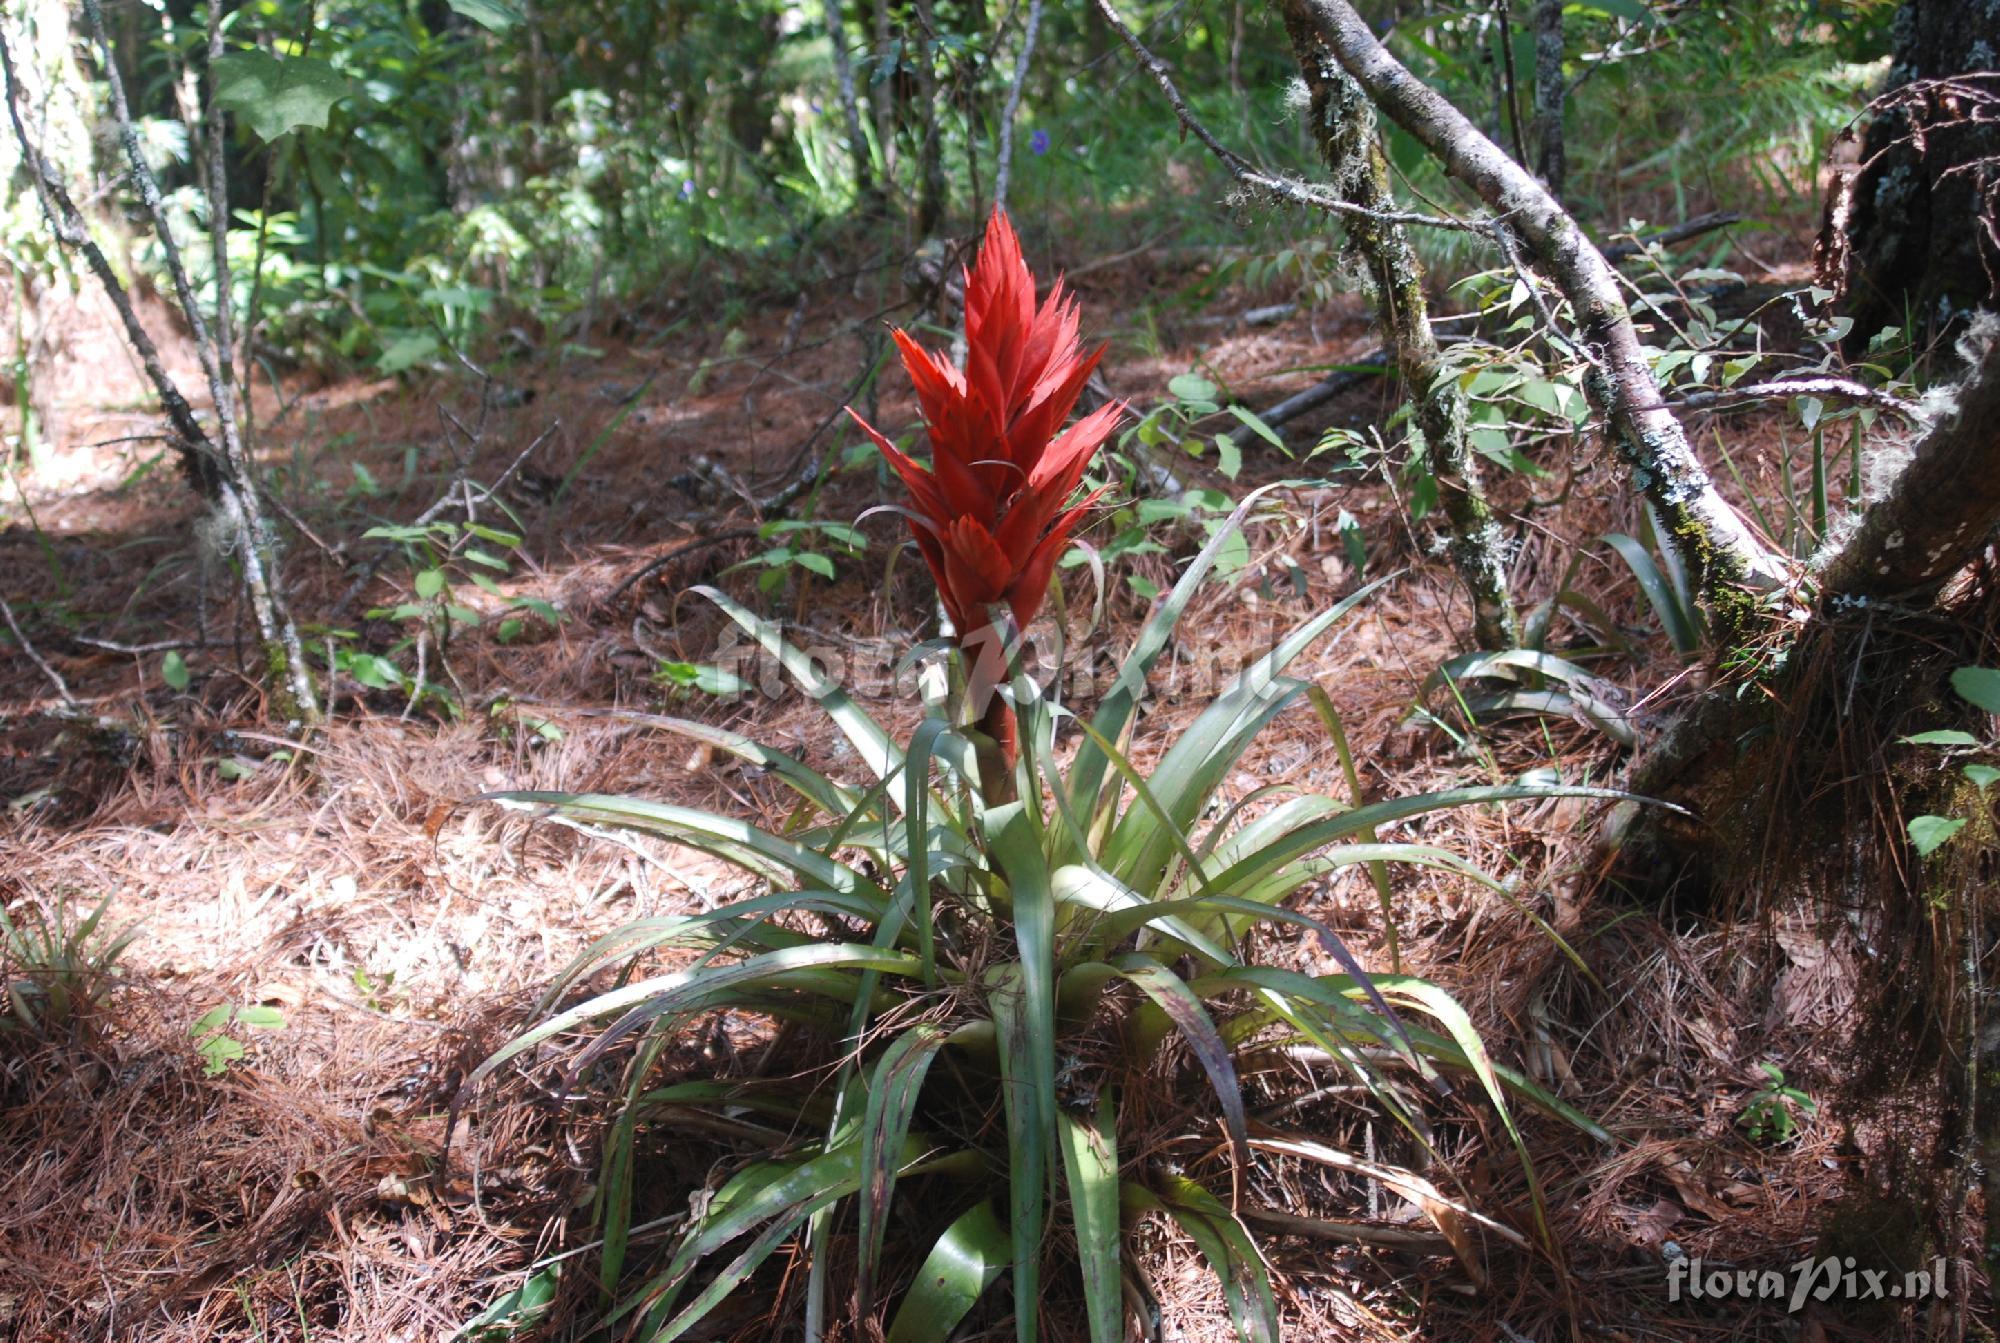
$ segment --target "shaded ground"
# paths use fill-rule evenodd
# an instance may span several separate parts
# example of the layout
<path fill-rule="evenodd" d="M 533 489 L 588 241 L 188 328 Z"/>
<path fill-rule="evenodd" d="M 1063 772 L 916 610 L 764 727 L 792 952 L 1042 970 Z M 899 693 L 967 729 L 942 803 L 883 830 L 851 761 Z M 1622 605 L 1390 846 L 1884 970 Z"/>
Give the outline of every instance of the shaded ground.
<path fill-rule="evenodd" d="M 781 820 L 771 781 L 598 709 L 655 706 L 728 724 L 837 773 L 850 764 L 796 693 L 721 701 L 657 684 L 659 661 L 713 661 L 720 621 L 681 590 L 700 579 L 753 593 L 747 540 L 700 549 L 610 601 L 620 583 L 660 554 L 738 528 L 827 443 L 813 434 L 847 396 L 900 285 L 868 276 L 719 312 L 698 295 L 623 319 L 590 356 L 527 350 L 486 384 L 454 367 L 417 379 L 294 389 L 258 409 L 282 500 L 345 561 L 372 554 L 365 526 L 409 521 L 455 472 L 444 411 L 479 431 L 469 476 L 489 480 L 554 425 L 505 496 L 525 539 L 498 593 L 454 589 L 482 619 L 430 673 L 459 687 L 455 718 L 340 677 L 333 726 L 308 743 L 263 720 L 219 557 L 189 545 L 189 497 L 150 443 L 83 446 L 152 429 L 148 414 L 67 403 L 50 473 L 24 482 L 36 522 L 0 533 L 6 593 L 82 715 L 59 716 L 51 682 L 20 656 L 0 662 L 0 897 L 12 903 L 112 900 L 108 923 L 141 925 L 103 1010 L 60 1045 L 0 1045 L 0 1330 L 21 1338 L 441 1340 L 548 1256 L 586 1250 L 599 1108 L 553 1106 L 544 1065 L 468 1101 L 447 1174 L 437 1163 L 458 1079 L 523 1020 L 541 986 L 593 937 L 629 919 L 715 904 L 749 888 L 695 855 L 511 825 L 466 799 L 503 786 L 627 792 Z M 1580 949 L 1594 984 L 1503 901 L 1437 874 L 1398 876 L 1394 911 L 1409 966 L 1455 992 L 1503 1056 L 1605 1124 L 1621 1145 L 1602 1149 L 1551 1119 L 1525 1123 L 1563 1262 L 1475 1233 L 1483 1286 L 1422 1211 L 1383 1188 L 1270 1162 L 1252 1190 L 1284 1223 L 1268 1247 L 1297 1337 L 1555 1339 L 1567 1310 L 1610 1338 L 1869 1337 L 1953 1321 L 1961 1303 L 1869 1316 L 1775 1302 L 1668 1302 L 1664 1246 L 1729 1265 L 1788 1266 L 1811 1252 L 1832 1209 L 1867 1193 L 1863 1158 L 1923 1146 L 1924 1110 L 1840 1105 L 1856 949 L 1799 912 L 1695 927 L 1598 889 L 1591 809 L 1563 802 L 1421 819 L 1397 830 L 1475 860 Z M 1383 573 L 1397 576 L 1295 668 L 1333 694 L 1375 797 L 1553 769 L 1570 782 L 1609 778 L 1619 749 L 1584 724 L 1549 719 L 1454 736 L 1403 723 L 1423 677 L 1465 644 L 1469 618 L 1423 527 L 1406 525 L 1396 483 L 1371 473 L 1289 493 L 1283 517 L 1253 529 L 1251 565 L 1189 612 L 1135 756 L 1201 707 L 1204 669 L 1235 665 L 1280 629 Z M 1147 304 L 1200 269 L 1141 258 L 1078 272 L 1086 322 L 1113 339 L 1108 388 L 1144 404 L 1197 362 L 1251 404 L 1265 405 L 1375 341 L 1355 304 L 1252 327 L 1238 318 L 1274 296 L 1228 291 L 1207 307 Z M 890 665 L 928 616 L 920 565 L 892 556 L 896 519 L 867 522 L 876 543 L 830 582 L 799 572 L 760 604 L 850 672 Z M 1531 516 L 1515 578 L 1524 601 L 1546 600 L 1574 558 L 1561 540 L 1638 530 L 1609 462 L 1545 446 L 1550 479 L 1500 481 L 1502 505 Z M 1569 581 L 1616 615 L 1648 657 L 1592 663 L 1643 727 L 1700 679 L 1671 659 L 1610 551 L 1597 547 Z M 1448 1165 L 1430 1177 L 1521 1234 L 1535 1232 L 1524 1182 L 1491 1115 L 1464 1098 L 1440 1108 Z M 393 559 L 347 612 L 341 567 L 303 540 L 290 551 L 301 622 L 355 630 L 358 648 L 388 653 L 404 630 L 364 611 L 408 599 L 410 569 Z M 1295 1067 L 1255 1079 L 1251 1107 L 1355 1153 L 1395 1143 L 1366 1109 L 1313 1090 Z M 1279 720 L 1223 791 L 1234 799 L 1274 780 L 1346 792 L 1317 721 L 1305 710 Z M 1159 1295 L 1179 1338 L 1224 1338 L 1228 1323 L 1190 1245 L 1146 1229 Z M 1300 908 L 1336 926 L 1371 969 L 1387 968 L 1376 894 L 1359 872 L 1309 890 Z M 1790 1142 L 1753 1141 L 1738 1120 L 1765 1082 L 1764 1059 L 1822 1103 Z M 220 1005 L 275 1007 L 283 1029 L 231 1028 L 245 1055 L 209 1077 L 189 1025 Z M 1735 465 L 1766 499 L 1785 454 L 1776 419 L 1730 423 Z M 812 503 L 819 517 L 848 521 L 884 497 L 875 472 L 839 472 Z M 736 1318 L 738 1337 L 784 1337 L 797 1284 L 773 1278 L 772 1315 Z M 1106 645 L 1122 650 L 1146 602 L 1114 579 Z M 80 638 L 131 646 L 188 640 L 186 690 L 165 683 L 164 650 L 120 654 Z M 1365 427 L 1393 408 L 1381 386 L 1348 395 L 1329 414 Z M 894 729 L 915 721 L 911 702 L 862 677 L 855 688 Z M 649 1197 L 671 1210 L 701 1178 L 664 1159 Z M 902 375 L 888 373 L 878 423 L 908 420 Z M 1357 574 L 1336 519 L 1357 519 L 1368 553 Z M 1239 485 L 1298 472 L 1266 450 Z M 561 608 L 556 626 L 506 606 L 524 594 Z M 1320 970 L 1312 947 L 1272 945 L 1272 958 Z M 1136 561 L 1140 575 L 1165 579 L 1173 554 Z"/>

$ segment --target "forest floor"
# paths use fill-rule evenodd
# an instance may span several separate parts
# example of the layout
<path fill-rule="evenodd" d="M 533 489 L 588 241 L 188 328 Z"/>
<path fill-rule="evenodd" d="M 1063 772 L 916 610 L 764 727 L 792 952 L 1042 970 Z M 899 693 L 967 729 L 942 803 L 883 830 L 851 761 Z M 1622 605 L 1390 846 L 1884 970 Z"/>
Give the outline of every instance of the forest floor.
<path fill-rule="evenodd" d="M 503 497 L 524 538 L 495 593 L 454 590 L 482 620 L 429 668 L 457 689 L 453 716 L 341 677 L 329 727 L 306 741 L 271 721 L 244 651 L 222 557 L 190 544 L 194 507 L 155 443 L 111 443 L 155 426 L 141 401 L 104 405 L 103 378 L 75 377 L 45 470 L 19 478 L 35 519 L 0 531 L 0 574 L 15 610 L 67 613 L 26 626 L 74 709 L 28 658 L 0 659 L 0 900 L 86 909 L 109 897 L 106 927 L 137 929 L 106 1002 L 58 1045 L 0 1037 L 0 1338 L 438 1341 L 561 1254 L 564 1306 L 589 1301 L 590 1204 L 604 1105 L 556 1106 L 534 1068 L 464 1098 L 444 1169 L 449 1106 L 465 1073 L 527 1020 L 541 990 L 593 938 L 630 919 L 708 907 L 748 887 L 699 855 L 524 825 L 469 800 L 500 787 L 622 792 L 779 821 L 786 810 L 771 780 L 607 710 L 644 709 L 721 722 L 837 773 L 849 763 L 796 691 L 722 699 L 660 683 L 661 662 L 713 663 L 723 622 L 684 588 L 703 580 L 750 593 L 750 540 L 707 545 L 615 596 L 622 581 L 673 549 L 756 525 L 749 503 L 786 483 L 871 356 L 893 274 L 719 312 L 695 295 L 602 323 L 587 352 L 522 353 L 490 384 L 457 367 L 260 396 L 260 438 L 286 504 L 337 556 L 295 542 L 287 560 L 301 625 L 355 631 L 360 649 L 387 652 L 404 627 L 363 612 L 409 599 L 410 568 L 393 556 L 354 606 L 339 608 L 366 526 L 409 523 L 461 469 L 488 481 L 548 431 Z M 1294 1224 L 1268 1241 L 1292 1332 L 1303 1338 L 1554 1340 L 1570 1318 L 1608 1339 L 1877 1337 L 1926 1322 L 1913 1310 L 1668 1298 L 1667 1245 L 1716 1265 L 1790 1269 L 1870 1197 L 1860 1156 L 1913 1141 L 1924 1108 L 1839 1104 L 1857 954 L 1851 939 L 1795 909 L 1695 918 L 1627 900 L 1600 880 L 1596 808 L 1563 801 L 1427 816 L 1392 836 L 1442 845 L 1498 876 L 1580 950 L 1593 983 L 1507 902 L 1438 872 L 1397 876 L 1393 909 L 1407 967 L 1455 993 L 1500 1054 L 1611 1130 L 1610 1147 L 1540 1114 L 1523 1117 L 1556 1253 L 1434 1220 L 1387 1189 L 1297 1179 Z M 1330 692 L 1375 798 L 1550 769 L 1570 783 L 1615 779 L 1622 749 L 1584 723 L 1540 718 L 1451 733 L 1406 721 L 1427 674 L 1468 645 L 1469 612 L 1393 481 L 1371 471 L 1287 491 L 1283 518 L 1252 529 L 1252 563 L 1190 610 L 1134 746 L 1142 759 L 1204 703 L 1203 672 L 1238 665 L 1282 629 L 1378 576 L 1388 582 L 1294 668 Z M 1242 319 L 1273 296 L 1231 289 L 1162 306 L 1148 296 L 1196 293 L 1203 262 L 1143 256 L 1075 270 L 1087 326 L 1114 343 L 1103 374 L 1113 393 L 1147 405 L 1196 365 L 1251 406 L 1267 405 L 1376 343 L 1357 300 L 1254 325 Z M 1515 580 L 1526 601 L 1546 600 L 1565 576 L 1628 627 L 1643 657 L 1604 656 L 1591 669 L 1643 730 L 1698 686 L 1703 673 L 1673 657 L 1608 548 L 1573 555 L 1557 538 L 1639 531 L 1611 460 L 1582 446 L 1546 480 L 1498 479 L 1502 507 L 1531 517 Z M 916 718 L 882 673 L 923 630 L 927 583 L 907 556 L 889 568 L 896 518 L 864 523 L 875 543 L 829 582 L 800 570 L 763 602 L 896 732 Z M 1523 1177 L 1491 1115 L 1465 1097 L 1439 1105 L 1457 1137 L 1431 1178 L 1533 1244 L 1537 1234 Z M 1280 781 L 1346 793 L 1316 718 L 1301 709 L 1260 738 L 1224 796 Z M 1231 1337 L 1219 1292 L 1185 1244 L 1152 1227 L 1147 1251 L 1174 1338 Z M 1335 927 L 1372 970 L 1389 964 L 1375 891 L 1359 872 L 1309 888 L 1299 908 Z M 1765 1061 L 1820 1103 L 1789 1141 L 1754 1140 L 1739 1119 L 1768 1083 Z M 1729 421 L 1734 460 L 1757 489 L 1782 468 L 1776 418 Z M 813 502 L 818 517 L 849 521 L 887 496 L 874 469 L 838 471 Z M 203 1058 L 190 1027 L 215 1007 L 270 1008 L 281 1027 L 229 1026 L 242 1056 Z M 1338 1100 L 1309 1107 L 1301 1126 L 1357 1152 L 1393 1138 Z M 645 1208 L 670 1213 L 701 1179 L 685 1153 L 660 1151 L 642 1183 Z M 732 1320 L 733 1337 L 786 1337 L 799 1283 L 776 1274 L 758 1313 Z M 1382 381 L 1350 392 L 1311 423 L 1383 424 L 1395 393 Z M 1191 460 L 1182 473 L 1229 489 L 1301 474 L 1298 462 L 1253 447 L 1234 486 Z M 1114 577 L 1104 644 L 1122 650 L 1148 604 Z M 125 654 L 78 641 L 195 642 L 182 689 L 165 680 L 164 649 Z M 898 426 L 912 413 L 900 370 L 883 373 L 880 416 Z M 498 637 L 521 595 L 562 611 Z M 1192 531 L 1138 570 L 1162 579 L 1199 539 Z M 1265 1077 L 1254 1089 L 1267 1108 L 1303 1092 L 1298 1078 Z M 1358 572 L 1336 519 L 1345 511 L 1366 541 Z M 1312 968 L 1320 955 L 1303 943 L 1269 953 Z"/>

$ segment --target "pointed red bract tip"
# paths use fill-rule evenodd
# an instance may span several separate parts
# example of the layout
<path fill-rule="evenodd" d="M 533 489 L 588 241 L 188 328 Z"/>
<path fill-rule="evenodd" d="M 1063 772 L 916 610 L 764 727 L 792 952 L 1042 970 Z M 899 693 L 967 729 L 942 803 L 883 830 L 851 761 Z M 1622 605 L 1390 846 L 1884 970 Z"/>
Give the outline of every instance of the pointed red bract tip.
<path fill-rule="evenodd" d="M 988 604 L 1005 600 L 1017 624 L 1024 628 L 1040 610 L 1057 562 L 1096 494 L 1068 506 L 1090 461 L 1117 426 L 1124 403 L 1107 403 L 1059 434 L 1103 352 L 1081 353 L 1077 305 L 1059 278 L 1038 306 L 1035 281 L 1008 216 L 997 208 L 989 218 L 979 255 L 965 277 L 966 360 L 963 368 L 924 348 L 902 329 L 892 333 L 916 392 L 934 458 L 928 473 L 849 408 L 910 492 L 911 527 L 962 645 L 989 625 Z"/>

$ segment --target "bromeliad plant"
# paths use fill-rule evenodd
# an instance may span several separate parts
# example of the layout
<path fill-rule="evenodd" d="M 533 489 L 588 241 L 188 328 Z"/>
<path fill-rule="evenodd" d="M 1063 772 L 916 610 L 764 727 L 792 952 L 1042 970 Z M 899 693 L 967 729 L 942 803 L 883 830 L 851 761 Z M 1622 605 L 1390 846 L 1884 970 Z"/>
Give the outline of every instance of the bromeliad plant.
<path fill-rule="evenodd" d="M 991 676 L 998 704 L 929 716 L 900 744 L 768 623 L 715 590 L 701 589 L 819 702 L 869 771 L 861 783 L 838 780 L 728 730 L 665 717 L 651 721 L 759 766 L 799 794 L 799 813 L 780 831 L 689 808 L 622 797 L 525 791 L 490 796 L 507 807 L 651 835 L 712 854 L 768 883 L 767 892 L 697 914 L 640 920 L 601 938 L 551 985 L 534 1026 L 480 1065 L 473 1084 L 554 1041 L 579 1038 L 561 1088 L 618 1065 L 623 1099 L 605 1145 L 598 1206 L 611 1327 L 651 1341 L 686 1337 L 788 1242 L 804 1250 L 803 1337 L 817 1340 L 830 1319 L 883 1320 L 893 1343 L 947 1339 L 978 1309 L 1028 1343 L 1046 1336 L 1045 1288 L 1074 1302 L 1092 1343 L 1123 1340 L 1127 1309 L 1158 1313 L 1126 1233 L 1151 1213 L 1177 1224 L 1212 1265 L 1242 1338 L 1275 1339 L 1279 1320 L 1270 1271 L 1235 1203 L 1193 1177 L 1207 1173 L 1254 1198 L 1259 1156 L 1340 1164 L 1413 1190 L 1477 1273 L 1470 1223 L 1522 1240 L 1420 1179 L 1250 1121 L 1242 1092 L 1243 1061 L 1296 1046 L 1356 1076 L 1423 1150 L 1430 1132 L 1410 1079 L 1469 1074 L 1519 1148 L 1513 1108 L 1522 1098 L 1602 1138 L 1590 1121 L 1491 1059 L 1462 1009 L 1430 983 L 1398 974 L 1366 976 L 1329 928 L 1283 904 L 1299 888 L 1347 865 L 1422 864 L 1501 890 L 1446 850 L 1374 840 L 1376 827 L 1440 808 L 1591 790 L 1480 786 L 1357 807 L 1276 784 L 1222 806 L 1218 791 L 1260 729 L 1302 699 L 1318 707 L 1353 778 L 1329 698 L 1285 669 L 1368 592 L 1303 623 L 1237 677 L 1144 775 L 1118 745 L 1133 731 L 1150 670 L 1255 497 L 1198 554 L 1141 631 L 1114 686 L 1087 718 L 1056 703 L 1013 662 Z M 1020 324 L 1031 282 L 1002 220 L 970 281 L 968 371 L 949 368 L 907 344 L 933 438 L 931 471 L 881 443 L 912 490 L 912 522 L 957 630 L 1007 627 L 1032 615 L 1078 513 L 1066 496 L 1111 414 L 1055 435 L 1076 372 L 1073 312 L 1053 298 Z M 712 1136 L 723 1156 L 711 1186 L 695 1191 L 669 1257 L 628 1283 L 644 1135 Z M 772 1041 L 703 1078 L 671 1071 L 676 1045 L 722 1021 L 772 1023 Z M 1307 929 L 1344 972 L 1316 976 L 1252 962 L 1245 939 L 1274 924 Z M 1206 1080 L 1191 1102 L 1169 1088 L 1183 1060 Z M 976 749 L 989 733 L 1012 744 L 1004 757 Z M 1005 1272 L 1010 1300 L 986 1291 Z"/>

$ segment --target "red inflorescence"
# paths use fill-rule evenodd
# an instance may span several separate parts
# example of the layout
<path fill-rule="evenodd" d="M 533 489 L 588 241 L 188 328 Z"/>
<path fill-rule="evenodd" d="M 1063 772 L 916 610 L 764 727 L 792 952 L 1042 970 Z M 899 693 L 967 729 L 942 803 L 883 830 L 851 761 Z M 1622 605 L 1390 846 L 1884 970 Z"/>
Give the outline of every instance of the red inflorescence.
<path fill-rule="evenodd" d="M 1086 510 L 1104 491 L 1069 504 L 1089 461 L 1117 424 L 1125 405 L 1108 403 L 1057 435 L 1104 351 L 1080 352 L 1077 307 L 1059 279 L 1038 308 L 1034 281 L 1007 215 L 996 209 L 965 287 L 966 367 L 962 370 L 921 347 L 901 328 L 892 332 L 917 392 L 934 459 L 928 472 L 848 408 L 906 484 L 912 532 L 932 573 L 958 640 L 968 646 L 985 635 L 989 603 L 1006 602 L 1018 627 L 1025 628 L 1041 607 L 1057 562 Z"/>

